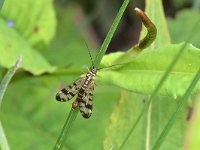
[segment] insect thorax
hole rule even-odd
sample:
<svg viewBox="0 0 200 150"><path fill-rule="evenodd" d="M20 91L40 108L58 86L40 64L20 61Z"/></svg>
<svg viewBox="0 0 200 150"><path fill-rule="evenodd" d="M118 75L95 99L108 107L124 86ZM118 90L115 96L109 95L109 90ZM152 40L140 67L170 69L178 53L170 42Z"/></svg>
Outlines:
<svg viewBox="0 0 200 150"><path fill-rule="evenodd" d="M95 76L97 72L97 69L93 67L91 68L90 69L88 74L93 75L91 76Z"/></svg>
<svg viewBox="0 0 200 150"><path fill-rule="evenodd" d="M83 85L83 89L85 89L89 83L93 81L94 79L95 74L96 76L96 68L91 68L93 69L89 69L91 70L87 73L85 81Z"/></svg>

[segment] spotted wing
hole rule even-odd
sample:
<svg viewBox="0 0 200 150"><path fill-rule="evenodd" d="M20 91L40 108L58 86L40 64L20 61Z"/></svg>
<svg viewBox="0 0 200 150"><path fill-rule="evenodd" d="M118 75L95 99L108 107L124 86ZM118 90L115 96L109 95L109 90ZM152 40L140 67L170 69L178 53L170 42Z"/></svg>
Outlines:
<svg viewBox="0 0 200 150"><path fill-rule="evenodd" d="M83 117L85 118L89 118L91 116L92 112L93 104L93 100L92 102L93 98L94 84L94 80L92 80L88 85L85 90L82 94L80 98L79 96L79 103L80 111Z"/></svg>
<svg viewBox="0 0 200 150"><path fill-rule="evenodd" d="M73 98L78 92L81 88L84 83L85 79L86 78L82 78L65 87L60 91L56 94L56 100L63 102L65 102Z"/></svg>

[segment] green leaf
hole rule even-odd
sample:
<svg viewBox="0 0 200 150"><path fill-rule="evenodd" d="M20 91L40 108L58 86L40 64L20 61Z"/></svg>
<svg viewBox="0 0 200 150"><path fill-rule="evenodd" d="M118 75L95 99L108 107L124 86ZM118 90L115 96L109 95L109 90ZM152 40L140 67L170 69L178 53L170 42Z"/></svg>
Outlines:
<svg viewBox="0 0 200 150"><path fill-rule="evenodd" d="M17 82L13 82L9 87L4 99L5 100L2 105L2 110L0 114L0 117L10 145L10 149L18 149L22 150L33 149L52 149L61 130L63 126L64 121L68 114L71 107L72 100L66 103L61 103L55 100L55 94L64 86L72 82L78 78L78 76L69 77L69 76L62 77L55 76L57 77L47 76L42 77L32 78L21 80ZM94 103L93 114L89 120L84 119L79 112L71 130L68 139L63 148L63 150L70 149L76 149L81 150L92 149L94 145L96 146L95 150L102 150L102 142L105 128L109 120L109 117L118 97L119 99L119 90L113 87L108 86L104 86L97 83L99 85L95 87L94 96Z"/></svg>
<svg viewBox="0 0 200 150"><path fill-rule="evenodd" d="M179 99L174 99L167 97L157 97L155 101L152 102L151 108L143 117L140 121L133 134L132 134L123 148L124 150L128 150L137 149L137 150L150 149L149 144L151 145L155 142L156 139L163 129L171 115L176 108ZM116 106L111 116L110 123L106 130L106 134L104 142L104 149L118 149L124 139L129 132L132 126L135 122L139 114L148 100L147 95L146 97L142 95L132 93L127 91L121 93L121 97L119 102ZM162 150L168 150L170 149L177 150L182 148L182 144L184 139L183 135L184 135L183 131L185 130L186 124L187 110L182 113L181 117L178 118L163 145L162 146ZM148 129L148 134L147 132ZM149 139L149 143L148 142Z"/></svg>
<svg viewBox="0 0 200 150"><path fill-rule="evenodd" d="M173 43L177 43L181 42L186 41L187 37L193 32L193 37L190 42L190 43L199 48L200 48L199 38L200 34L200 32L199 28L197 28L193 29L194 25L198 21L200 20L200 16L199 11L191 10L187 9L189 10L183 10L179 12L175 18L176 19L168 19L168 24L171 37ZM185 21L186 20L188 21Z"/></svg>
<svg viewBox="0 0 200 150"><path fill-rule="evenodd" d="M102 78L103 81L109 83L116 85L125 89L140 93L147 94L151 94L158 83L160 79L176 54L182 47L183 44L171 44L155 50L156 51L147 51L149 50L144 51L133 61L127 64L124 64L121 68L110 71L106 70L107 71L102 71L98 73ZM200 61L200 50L189 44L186 45L185 50L180 59L167 79L162 87L159 91L159 95L168 95L176 97L183 95L183 94L194 76L199 67ZM200 89L199 83L196 89ZM107 57L110 59L113 57ZM106 62L106 57L104 59Z"/></svg>
<svg viewBox="0 0 200 150"><path fill-rule="evenodd" d="M5 21L0 18L0 22L1 26L0 31L1 32L0 37L0 44L1 42L0 49L1 56L0 59L0 65L4 67L9 68L13 65L19 56L22 56L23 61L21 65L21 69L22 68L25 70L30 72L35 75L38 75L45 72L53 72L55 69L55 67L51 66L38 52L34 49L13 29L8 26L7 25Z"/></svg>
<svg viewBox="0 0 200 150"><path fill-rule="evenodd" d="M166 137L177 119L180 114L184 109L186 105L188 102L189 97L191 96L192 92L197 84L200 78L200 69L198 69L197 74L196 72L195 76L188 87L183 96L180 100L180 101L177 106L176 109L169 119L166 125L161 133L158 137L154 145L153 146L152 150L158 150L164 141L165 141Z"/></svg>
<svg viewBox="0 0 200 150"><path fill-rule="evenodd" d="M53 1L51 0L42 0L44 1L38 0L31 1L23 0L15 0L14 2L11 0L6 0L4 3L1 13L2 18L3 17L5 22L7 22L15 29L18 34L28 41L31 45L35 46L39 46L38 44L46 45L49 44L55 33L56 22L55 15L53 7Z"/></svg>

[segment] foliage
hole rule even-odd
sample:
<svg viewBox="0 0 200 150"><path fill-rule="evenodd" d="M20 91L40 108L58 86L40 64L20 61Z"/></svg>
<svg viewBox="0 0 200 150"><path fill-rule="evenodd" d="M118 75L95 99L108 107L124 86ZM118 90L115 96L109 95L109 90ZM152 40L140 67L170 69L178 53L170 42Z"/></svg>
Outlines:
<svg viewBox="0 0 200 150"><path fill-rule="evenodd" d="M54 34L55 28L55 15L52 6L51 0L43 1L42 0L42 4L47 7L42 8L44 9L39 8L42 7L41 1L25 1L23 2L19 0L15 1L15 5L13 5L13 1L9 0L4 3L1 13L0 23L1 25L0 31L1 31L0 39L1 43L0 51L1 55L0 61L0 65L7 68L11 67L11 66L19 56L22 56L23 60L21 67L25 70L30 72L33 74L38 75L45 72L52 72L56 69L49 64L46 60L34 47L35 44L39 43L43 44L48 43ZM45 11L48 15L40 12ZM22 13L16 13L20 11ZM37 58L37 61L34 59Z"/></svg>
<svg viewBox="0 0 200 150"><path fill-rule="evenodd" d="M194 24L198 21L199 21L200 17L199 11L196 10L186 9L181 11L176 15L176 19L168 19L168 24L171 37L173 43L177 43L185 41L187 39L184 37L188 37L191 32L194 32L193 37L190 42L191 43L195 46L199 48L200 48L199 40L200 32L198 29L198 28L193 29ZM185 21L186 20L188 21ZM175 29L177 30L174 30Z"/></svg>
<svg viewBox="0 0 200 150"><path fill-rule="evenodd" d="M147 50L143 51L134 61L128 63L120 68L116 70L106 71L100 73L101 76L104 76L103 81L114 84L128 90L144 94L151 94L167 68L174 57L183 46L183 44L169 44L171 45L163 46L158 49L154 49L153 51ZM199 60L200 54L200 50L189 44L187 44L186 49L182 55L181 59L176 65L173 70L168 77L164 85L160 90L158 95L168 96L172 96L175 98L182 95L185 91L195 74L197 69L199 68L200 58ZM114 61L115 57L113 53L111 55L104 58L105 63L109 60ZM118 61L115 62L117 63L121 62L117 55ZM198 85L198 90L200 89L200 85Z"/></svg>
<svg viewBox="0 0 200 150"><path fill-rule="evenodd" d="M90 66L91 62L87 52L87 48L84 44L82 28L86 26L88 22L77 22L77 18L81 9L75 5L62 6L49 0L39 1L22 1L18 0L14 3L10 0L6 0L1 10L0 23L0 44L0 80L3 75L5 70L11 67L14 63L19 55L22 55L23 61L20 67L21 69L12 81L7 90L0 111L0 117L11 149L52 149L58 137L71 106L71 102L66 103L58 103L55 99L56 92L64 86L79 78L84 66ZM119 147L124 139L129 133L131 128L144 106L148 101L149 97L153 92L160 79L167 69L170 63L179 50L185 45L184 52L177 63L160 90L157 97L151 104L149 109L144 115L138 124L137 127L126 143L123 149L147 149L153 146L173 113L177 108L179 101L185 92L199 68L200 49L195 36L198 35L199 29L191 30L196 20L191 20L188 28L184 29L185 18L191 18L190 15L195 15L198 19L198 13L189 11L184 11L173 20L168 21L169 32L163 12L161 1L159 0L152 1L146 0L146 13L155 24L158 30L157 38L151 46L140 53L136 56L126 56L124 60L121 59L127 52L117 52L106 55L100 65L107 66L115 64L123 64L115 68L102 69L97 73L102 77L97 77L97 83L94 94L94 109L92 117L88 120L84 120L79 114L71 128L68 139L65 143L63 149L76 149L80 150L91 149L101 150L102 149L114 149ZM162 149L180 149L184 146L185 133L188 123L187 116L190 109L189 106L177 117L162 146ZM191 124L188 134L195 134L195 130L199 126L196 118ZM192 31L194 38L188 41L187 38ZM89 45L95 45L91 40L85 39ZM200 85L199 83L193 93L198 92ZM188 142L186 144L192 147L195 143ZM145 27L141 34L141 39L145 34ZM171 41L177 44L170 44ZM95 55L94 50L91 55ZM186 45L182 42L188 42ZM184 30L185 34L181 35ZM199 108L199 104L195 109ZM197 134L194 138L198 138Z"/></svg>

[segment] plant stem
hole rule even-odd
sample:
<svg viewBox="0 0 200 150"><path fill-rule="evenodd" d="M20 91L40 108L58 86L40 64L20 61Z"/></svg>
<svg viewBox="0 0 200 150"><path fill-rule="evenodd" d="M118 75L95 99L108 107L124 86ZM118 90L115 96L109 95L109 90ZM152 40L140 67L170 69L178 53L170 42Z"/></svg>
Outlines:
<svg viewBox="0 0 200 150"><path fill-rule="evenodd" d="M151 121L152 117L151 119L152 113L152 102L151 102L148 109L147 118L147 122L146 137L146 141L145 139L146 143L145 146L145 150L150 150L150 144L151 140L150 142L151 137L150 139L151 131L151 123L152 119Z"/></svg>
<svg viewBox="0 0 200 150"><path fill-rule="evenodd" d="M79 110L78 107L75 109L71 109L68 115L67 120L66 120L61 132L58 139L57 140L57 141L54 147L54 150L58 150L62 149L65 139L66 141L67 136L69 133L70 127L71 129L72 124L77 116Z"/></svg>
<svg viewBox="0 0 200 150"><path fill-rule="evenodd" d="M109 45L119 23L126 8L130 0L124 0L124 1L110 29L101 47L99 52L96 57L94 63L94 67L97 68L100 64L101 60L103 57L107 49L108 45ZM54 147L54 150L58 150L62 149L62 148L67 136L69 133L70 128L76 117L78 113L78 107L75 109L71 109L70 113L69 114L61 132Z"/></svg>
<svg viewBox="0 0 200 150"><path fill-rule="evenodd" d="M112 25L102 45L99 51L99 52L96 57L94 63L94 67L97 68L98 68L103 57L104 56L107 49L110 43L115 31L116 31L116 29L119 23L126 8L130 0L124 0L124 1L115 19L114 20Z"/></svg>
<svg viewBox="0 0 200 150"><path fill-rule="evenodd" d="M2 125L0 120L0 149L5 150L10 150L9 145L6 138Z"/></svg>
<svg viewBox="0 0 200 150"><path fill-rule="evenodd" d="M22 60L22 59L23 58L19 57L15 65L9 69L5 76L4 77L0 84L0 105L1 107L2 100L8 85L11 79L15 73L17 69L18 69L20 64ZM0 148L3 150L8 150L10 149L5 135L1 122L0 120Z"/></svg>
<svg viewBox="0 0 200 150"><path fill-rule="evenodd" d="M23 58L19 57L15 65L9 69L2 81L1 80L0 87L0 107L1 105L4 94L11 79L15 73L17 69L18 69L20 64L22 60L22 59Z"/></svg>

